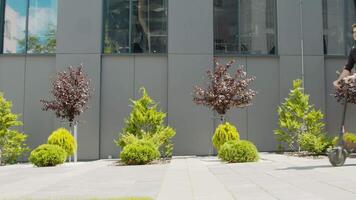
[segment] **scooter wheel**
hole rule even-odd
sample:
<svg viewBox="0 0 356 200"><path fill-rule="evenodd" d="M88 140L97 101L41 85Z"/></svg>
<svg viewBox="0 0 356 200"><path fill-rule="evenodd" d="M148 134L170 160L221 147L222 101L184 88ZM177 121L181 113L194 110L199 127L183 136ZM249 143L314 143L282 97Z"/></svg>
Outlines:
<svg viewBox="0 0 356 200"><path fill-rule="evenodd" d="M331 150L328 155L330 163L335 167L342 166L345 162L347 156L347 152L344 148L340 147L336 147Z"/></svg>

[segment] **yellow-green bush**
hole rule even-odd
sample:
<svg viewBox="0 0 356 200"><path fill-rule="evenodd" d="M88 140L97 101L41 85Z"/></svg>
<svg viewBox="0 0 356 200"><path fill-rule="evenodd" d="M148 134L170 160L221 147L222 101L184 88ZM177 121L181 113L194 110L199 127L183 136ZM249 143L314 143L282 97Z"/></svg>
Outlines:
<svg viewBox="0 0 356 200"><path fill-rule="evenodd" d="M72 155L76 151L77 145L77 144L74 138L68 130L64 128L59 128L51 134L48 138L48 144L57 145L64 149L66 151L67 155L68 156Z"/></svg>
<svg viewBox="0 0 356 200"><path fill-rule="evenodd" d="M58 145L44 144L38 147L31 152L29 159L30 162L39 167L54 166L61 164L65 161L67 155L66 151L59 146Z"/></svg>
<svg viewBox="0 0 356 200"><path fill-rule="evenodd" d="M219 151L219 150L222 145L228 141L235 140L235 141L239 140L239 135L237 130L236 127L231 124L227 122L224 123L219 125L216 129L212 139L214 147Z"/></svg>
<svg viewBox="0 0 356 200"><path fill-rule="evenodd" d="M120 157L123 162L128 165L139 165L146 164L160 157L160 154L157 148L154 143L150 140L149 140L142 139L137 142L130 144L126 145L120 154Z"/></svg>
<svg viewBox="0 0 356 200"><path fill-rule="evenodd" d="M343 138L344 140L346 149L351 152L355 152L356 150L356 134L347 132L344 136Z"/></svg>
<svg viewBox="0 0 356 200"><path fill-rule="evenodd" d="M310 153L317 154L321 154L326 152L328 148L331 148L336 145L337 139L338 138L330 138L328 137L324 134L316 135L309 133L304 133L299 135L298 142L301 150L306 151Z"/></svg>
<svg viewBox="0 0 356 200"><path fill-rule="evenodd" d="M172 139L176 133L174 129L168 126L164 126L164 121L166 114L158 109L158 105L148 94L144 88L139 89L142 93L142 97L136 100L131 100L132 104L132 110L129 117L125 120L125 124L123 129L115 143L123 149L128 145L135 143L140 140L150 140L162 154L162 157L167 158L172 156L173 150L173 146Z"/></svg>
<svg viewBox="0 0 356 200"><path fill-rule="evenodd" d="M15 127L18 127L22 125L22 122L18 121L18 115L12 113L11 109L12 107L12 103L6 100L0 91L0 165L11 164L15 163L20 156L25 152L29 150L26 144L24 143L28 136L24 134L17 131Z"/></svg>
<svg viewBox="0 0 356 200"><path fill-rule="evenodd" d="M232 140L234 141L229 141L222 145L218 154L219 158L220 158L225 161L232 163L239 162L253 162L258 160L259 158L258 151L254 144L248 141L244 140L238 140L240 141Z"/></svg>
<svg viewBox="0 0 356 200"><path fill-rule="evenodd" d="M344 139L345 142L354 143L356 144L356 134L347 132L346 134L345 132Z"/></svg>

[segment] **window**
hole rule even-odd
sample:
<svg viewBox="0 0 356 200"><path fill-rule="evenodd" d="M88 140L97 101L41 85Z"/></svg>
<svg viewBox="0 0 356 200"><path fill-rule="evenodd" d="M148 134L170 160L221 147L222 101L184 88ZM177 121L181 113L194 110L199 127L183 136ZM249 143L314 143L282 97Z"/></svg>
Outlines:
<svg viewBox="0 0 356 200"><path fill-rule="evenodd" d="M105 3L104 40L104 53L111 53L115 54L124 53L167 53L167 0L106 0Z"/></svg>
<svg viewBox="0 0 356 200"><path fill-rule="evenodd" d="M276 54L276 40L277 42L276 33L276 0L214 0L214 46L215 54L253 54L266 55L270 54L272 55Z"/></svg>
<svg viewBox="0 0 356 200"><path fill-rule="evenodd" d="M3 52L6 53L54 53L56 48L56 38L57 16L57 0L6 0L5 3L4 31Z"/></svg>
<svg viewBox="0 0 356 200"><path fill-rule="evenodd" d="M356 0L339 1L341 0L323 0L323 36L324 50L324 54L331 55L346 55L349 50L353 44L351 29L351 25L356 22Z"/></svg>
<svg viewBox="0 0 356 200"><path fill-rule="evenodd" d="M351 49L354 44L354 41L352 36L352 32L351 28L352 24L356 23L356 0L350 0L346 1L346 9L347 7L346 14L347 18L346 19L346 40L347 42L346 44L347 54L350 49Z"/></svg>

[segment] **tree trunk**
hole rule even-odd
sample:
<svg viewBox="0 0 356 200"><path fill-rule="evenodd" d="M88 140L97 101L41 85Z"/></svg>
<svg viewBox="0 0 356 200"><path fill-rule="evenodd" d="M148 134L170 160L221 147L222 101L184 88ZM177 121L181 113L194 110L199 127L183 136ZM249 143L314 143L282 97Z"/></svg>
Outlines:
<svg viewBox="0 0 356 200"><path fill-rule="evenodd" d="M220 115L220 124L224 124L222 123L226 122L226 120L225 115Z"/></svg>

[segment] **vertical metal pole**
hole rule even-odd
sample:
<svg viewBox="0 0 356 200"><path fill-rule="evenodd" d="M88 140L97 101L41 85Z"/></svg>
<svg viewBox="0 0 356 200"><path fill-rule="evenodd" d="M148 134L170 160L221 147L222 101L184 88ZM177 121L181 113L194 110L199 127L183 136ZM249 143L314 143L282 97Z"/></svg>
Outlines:
<svg viewBox="0 0 356 200"><path fill-rule="evenodd" d="M303 28L303 2L302 0L298 1L300 2L300 32L301 52L302 66L301 73L303 92L304 94L305 83L303 82L305 82L304 65L304 45Z"/></svg>
<svg viewBox="0 0 356 200"><path fill-rule="evenodd" d="M304 65L304 44L303 27L303 1L301 0L299 1L300 9L300 33L301 51L301 60L302 64L301 73L303 94L305 93L305 82ZM305 129L305 123L303 118L303 123L302 128ZM301 149L299 145L298 150L299 153ZM305 131L303 130L302 130L303 132Z"/></svg>
<svg viewBox="0 0 356 200"><path fill-rule="evenodd" d="M78 139L77 135L78 133L77 132L78 126L78 122L75 122L74 125L73 130L74 128L74 135L75 141L79 141L76 139ZM74 155L74 162L77 162L77 154L78 156L77 151L78 153L78 148L77 148Z"/></svg>

